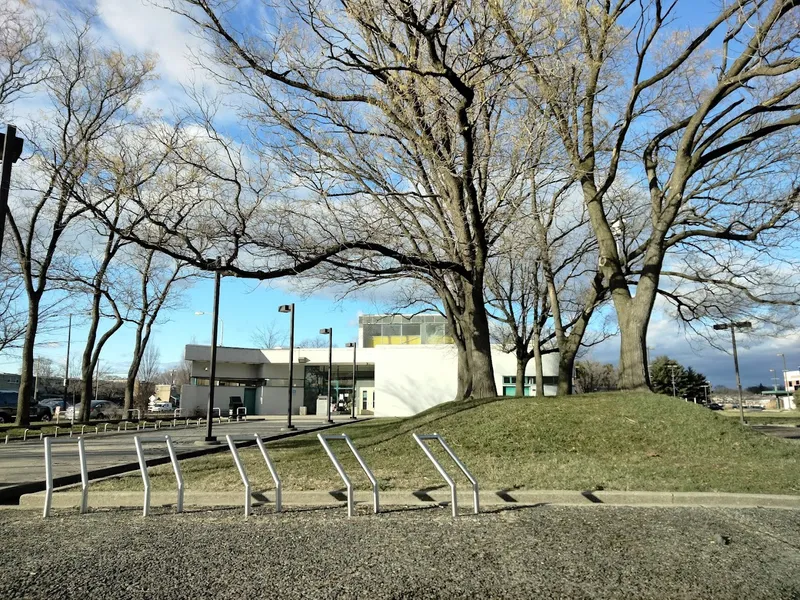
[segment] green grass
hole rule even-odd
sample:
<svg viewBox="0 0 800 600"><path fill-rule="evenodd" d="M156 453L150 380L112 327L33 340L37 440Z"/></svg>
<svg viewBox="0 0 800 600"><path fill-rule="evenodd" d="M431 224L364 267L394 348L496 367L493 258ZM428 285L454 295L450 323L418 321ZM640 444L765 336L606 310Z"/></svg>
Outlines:
<svg viewBox="0 0 800 600"><path fill-rule="evenodd" d="M795 425L800 425L800 411L796 410L785 410L780 412L764 411L749 411L745 410L744 413L745 420L755 425L774 424L790 426ZM730 409L716 412L722 416L740 419L740 413L738 409Z"/></svg>
<svg viewBox="0 0 800 600"><path fill-rule="evenodd" d="M520 398L446 403L408 419L378 419L335 429L349 434L380 482L381 489L420 489L444 483L412 439L410 433L441 433L485 489L598 489L668 491L709 491L798 494L800 490L800 444L740 428L737 422L700 406L658 395L606 393L564 398ZM338 489L344 486L314 435L307 435L267 444L287 490ZM181 462L187 488L217 491L241 489L241 483L229 452ZM271 480L257 447L240 451L255 490L271 488ZM335 441L337 452L359 488L366 489L369 483L342 443ZM174 479L169 464L151 469L151 481L155 489L174 489ZM94 487L101 490L142 489L138 476L128 476L105 481Z"/></svg>

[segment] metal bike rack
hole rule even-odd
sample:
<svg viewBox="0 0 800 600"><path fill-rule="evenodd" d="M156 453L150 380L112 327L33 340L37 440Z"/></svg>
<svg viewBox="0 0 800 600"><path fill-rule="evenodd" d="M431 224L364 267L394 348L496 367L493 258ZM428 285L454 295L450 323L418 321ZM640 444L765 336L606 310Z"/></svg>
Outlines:
<svg viewBox="0 0 800 600"><path fill-rule="evenodd" d="M221 423L222 421L221 412L221 408L217 407L213 407L212 410L212 414L207 417L213 420L214 416L213 411L217 411L216 417L220 420L217 422ZM199 424L199 419L198 422Z"/></svg>
<svg viewBox="0 0 800 600"><path fill-rule="evenodd" d="M129 417L129 413L135 412L137 421L141 419L141 414L140 409L134 409L136 408L132 409L128 409L126 412L126 419L130 418Z"/></svg>
<svg viewBox="0 0 800 600"><path fill-rule="evenodd" d="M237 422L241 416L241 420L246 421L247 421L247 411L246 407L237 407L236 410L236 416Z"/></svg>
<svg viewBox="0 0 800 600"><path fill-rule="evenodd" d="M439 473L449 485L451 490L451 496L452 516L457 518L458 514L457 496L455 483L432 453L423 440L438 440L442 447L471 483L473 487L473 499L474 513L479 515L479 493L478 482L465 466L446 443L442 436L436 433L419 435L415 433L412 436L435 467Z"/></svg>
<svg viewBox="0 0 800 600"><path fill-rule="evenodd" d="M46 490L43 518L49 517L52 503L53 485L52 460L52 438L48 437L44 439ZM83 438L78 438L78 450L80 466L81 482L81 496L80 513L83 514L87 512L88 502L88 487L89 483L85 449Z"/></svg>
<svg viewBox="0 0 800 600"><path fill-rule="evenodd" d="M144 485L144 497L143 516L148 517L150 506L150 482L140 438L137 434L134 438L134 441L141 473Z"/></svg>
<svg viewBox="0 0 800 600"><path fill-rule="evenodd" d="M282 485L274 465L259 434L255 433L255 438L258 446L264 458L274 482L276 488L275 499L275 504L276 512L281 512L282 506Z"/></svg>
<svg viewBox="0 0 800 600"><path fill-rule="evenodd" d="M347 434L336 434L324 435L318 432L317 436L327 454L346 486L347 490L348 517L352 517L354 510L353 489L352 484L349 478L327 442L330 440L344 440L367 476L371 483L373 488L373 502L375 515L379 512L379 499L378 482L355 447Z"/></svg>
<svg viewBox="0 0 800 600"><path fill-rule="evenodd" d="M250 483L248 479L243 465L241 461L236 447L230 435L226 435L226 440L231 451L235 463L245 487L245 501L244 505L246 519L250 514L250 508L251 504L250 491L251 493Z"/></svg>
<svg viewBox="0 0 800 600"><path fill-rule="evenodd" d="M179 513L183 512L184 488L184 483L179 464L170 436L166 434L165 439L169 454L171 460L177 483L177 497L176 512Z"/></svg>

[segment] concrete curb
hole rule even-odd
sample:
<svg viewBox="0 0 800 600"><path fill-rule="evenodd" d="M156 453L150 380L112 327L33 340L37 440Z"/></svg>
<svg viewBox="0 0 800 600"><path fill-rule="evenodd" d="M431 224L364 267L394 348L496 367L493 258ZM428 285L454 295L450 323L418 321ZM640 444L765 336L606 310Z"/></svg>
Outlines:
<svg viewBox="0 0 800 600"><path fill-rule="evenodd" d="M481 507L505 507L541 505L545 504L570 506L693 507L773 508L800 510L800 496L697 492L589 491L584 492L555 490L495 490L480 492ZM419 491L385 491L380 494L381 506L432 506L450 504L450 495L447 489ZM282 501L285 506L344 506L346 499L345 491L288 491L284 490ZM204 507L241 506L243 502L242 491L222 492L207 492L186 490L184 501L185 506ZM90 487L89 506L95 508L140 507L143 500L143 492L92 492ZM65 491L53 494L53 508L78 508L80 504L80 492ZM44 492L22 495L17 509L41 509L44 504ZM176 500L176 491L152 491L151 500L152 506L172 506ZM274 502L274 491L252 493L253 506L270 505ZM463 510L471 509L471 489L458 489L459 503ZM355 491L355 501L360 504L371 505L371 491Z"/></svg>

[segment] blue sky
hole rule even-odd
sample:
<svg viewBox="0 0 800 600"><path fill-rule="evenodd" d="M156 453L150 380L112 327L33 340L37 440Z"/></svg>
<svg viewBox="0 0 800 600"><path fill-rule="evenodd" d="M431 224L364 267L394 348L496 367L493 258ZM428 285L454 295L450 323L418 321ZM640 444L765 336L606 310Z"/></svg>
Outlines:
<svg viewBox="0 0 800 600"><path fill-rule="evenodd" d="M360 298L338 302L326 293L307 297L292 293L291 281L260 285L256 282L231 278L223 280L220 312L224 325L225 346L251 346L252 331L273 322L288 330L288 316L277 312L278 305L296 302L296 341L316 337L321 327L334 327L334 344L340 346L356 337L358 314L380 312L382 307ZM98 32L107 43L117 45L128 51L150 51L159 53L160 80L145 96L144 103L147 108L169 112L173 102L180 103L183 92L180 86L195 83L212 84L205 73L194 68L188 48L198 49L200 42L189 33L187 24L180 18L164 11L143 0L97 0L96 5L99 17ZM163 366L168 368L182 359L184 346L194 340L198 343L209 343L211 324L210 316L196 316L195 311L212 312L213 280L202 280L185 292L184 308L171 312L155 330L152 343L159 347ZM706 374L712 383L732 386L734 382L731 356L711 347L703 340L684 336L672 320L659 308L654 315L648 339L652 357L665 354ZM783 370L782 362L776 353L786 353L788 369L796 369L800 363L800 337L795 334L782 338L749 340L745 334L740 339L740 359L744 386L761 382L770 386L770 369ZM101 358L102 370L123 375L126 371L132 346L132 330L126 326L109 341ZM37 355L46 356L63 366L66 350L66 314L62 329L40 340ZM682 2L680 23L703 22L719 8L716 2ZM588 353L591 359L616 363L618 355L618 339L611 339ZM85 337L85 327L76 322L72 336L72 354L80 354ZM19 368L18 352L0 357L0 370L14 372Z"/></svg>

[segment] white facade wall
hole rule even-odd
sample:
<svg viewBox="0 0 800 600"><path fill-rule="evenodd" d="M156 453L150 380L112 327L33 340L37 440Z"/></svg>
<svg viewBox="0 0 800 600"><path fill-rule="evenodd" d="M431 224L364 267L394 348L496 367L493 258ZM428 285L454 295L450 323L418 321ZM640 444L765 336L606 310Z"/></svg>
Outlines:
<svg viewBox="0 0 800 600"><path fill-rule="evenodd" d="M201 416L205 418L208 404L208 395L209 387L205 386L183 385L181 395L181 416L184 418L197 416ZM230 398L234 396L238 396L244 400L244 387L228 386L215 386L215 407L220 408L223 415L227 415Z"/></svg>
<svg viewBox="0 0 800 600"><path fill-rule="evenodd" d="M359 365L373 364L375 369L375 381L359 381L355 399L360 413L362 389L368 389L368 410L372 410L371 391L375 391L375 416L409 416L455 398L457 386L457 351L454 345L386 345L373 348L357 348L356 358ZM222 347L218 349L217 377L223 379L289 379L288 349L260 350ZM293 398L293 414L298 414L303 402L303 379L306 365L328 365L328 349L318 349L295 349L293 375L295 390ZM269 385L256 388L256 414L267 415L287 414L287 389L285 385ZM200 408L204 415L208 396L208 387L185 385L181 403L184 415L190 415L195 408ZM493 350L495 384L499 394L503 392L503 376L516 376L516 361L513 355ZM191 345L186 348L186 358L193 361L193 377L208 377L208 347ZM215 405L227 409L230 396L244 396L244 387L217 387ZM352 365L353 350L349 348L333 348L333 363L342 367ZM543 371L546 376L555 377L558 372L558 355L554 353L543 356ZM535 376L535 364L531 359L526 370L526 376ZM549 385L545 387L545 395L555 395L557 386Z"/></svg>

